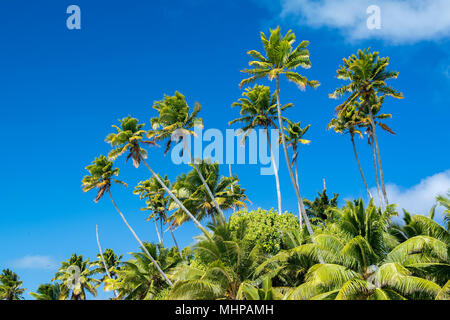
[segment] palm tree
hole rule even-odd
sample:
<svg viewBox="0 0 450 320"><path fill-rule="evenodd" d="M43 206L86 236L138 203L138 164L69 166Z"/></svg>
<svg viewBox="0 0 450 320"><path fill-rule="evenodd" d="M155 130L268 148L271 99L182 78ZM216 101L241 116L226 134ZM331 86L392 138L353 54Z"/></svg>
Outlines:
<svg viewBox="0 0 450 320"><path fill-rule="evenodd" d="M384 180L384 175L382 167L374 117L372 108L370 106L370 99L377 99L378 93L384 96L389 96L400 99L403 98L403 95L387 85L387 80L396 79L399 73L386 70L389 64L389 57L380 58L378 52L372 52L368 49L358 51L357 55L353 55L346 59L343 59L344 65L337 70L337 78L343 80L350 81L350 83L335 90L330 96L335 99L350 94L344 102L335 109L340 113L343 113L347 107L359 98L363 101L362 107L368 106L369 118L373 133L373 138L377 155L380 174L381 185L385 202L387 206L388 202Z"/></svg>
<svg viewBox="0 0 450 320"><path fill-rule="evenodd" d="M139 195L140 199L146 199L146 207L141 209L145 211L149 210L153 213L147 218L154 220L157 233L160 244L163 245L163 226L168 220L167 212L170 200L165 190L159 182L155 178L151 178L148 180L139 182L139 184L135 187L134 194ZM181 254L179 247L173 232L173 225L169 223L169 229L175 245ZM169 189L171 187L171 183L166 174L163 178L159 177ZM160 220L160 232L158 229L157 220Z"/></svg>
<svg viewBox="0 0 450 320"><path fill-rule="evenodd" d="M303 206L302 198L300 194L299 187L296 183L293 171L291 166L284 135L281 131L284 129L281 113L280 91L279 82L279 76L284 75L289 81L293 82L303 89L307 86L315 88L319 86L319 82L309 80L305 77L294 71L297 67L310 68L311 64L309 57L309 51L306 49L309 43L308 41L303 41L294 49L293 47L296 37L290 30L282 37L280 27L278 27L274 30L270 30L270 36L269 40L264 33L261 33L261 38L265 50L266 56L253 49L247 53L256 60L250 62L251 69L241 70L245 73L249 73L250 77L241 81L240 87L260 79L268 77L270 81L276 79L276 86L277 108L279 128L285 157L291 180L297 197L297 201L300 206L301 210L308 232L312 235L313 231Z"/></svg>
<svg viewBox="0 0 450 320"><path fill-rule="evenodd" d="M362 139L362 133L358 129L358 125L361 121L357 112L355 106L348 108L345 113L342 113L331 120L327 126L327 129L334 129L335 133L345 134L349 133L354 153L357 163L358 168L363 181L365 187L370 199L374 198L371 193L361 166L356 147L354 137L358 134ZM378 175L376 174L377 182L378 180Z"/></svg>
<svg viewBox="0 0 450 320"><path fill-rule="evenodd" d="M43 284L39 285L39 286L36 293L34 292L30 292L30 295L34 297L37 300L60 300L62 291L60 283L56 282L55 283Z"/></svg>
<svg viewBox="0 0 450 320"><path fill-rule="evenodd" d="M233 107L237 106L241 108L240 113L241 117L229 122L229 126L235 123L241 123L244 125L242 129L243 136L242 143L244 143L246 138L250 133L250 132L258 127L262 127L265 130L269 147L272 165L274 170L278 202L278 213L282 215L282 203L280 185L277 164L276 164L268 130L269 127L278 128L275 122L277 118L277 107L275 94L271 95L269 86L256 85L252 88L247 88L243 94L243 98L232 104ZM288 108L293 106L292 104L288 104L281 107L282 111ZM283 120L288 121L284 117Z"/></svg>
<svg viewBox="0 0 450 320"><path fill-rule="evenodd" d="M119 293L117 299L132 300L150 300L163 298L167 291L168 287L158 270L153 267L146 254L142 252L131 253L133 258L123 263L121 269L117 271L117 278L112 280L106 279L105 291L115 290ZM165 273L167 273L178 264L182 261L178 251L175 247L168 249L161 246L145 242L146 250L150 252L154 256Z"/></svg>
<svg viewBox="0 0 450 320"><path fill-rule="evenodd" d="M23 299L23 294L26 290L23 288L21 288L22 284L19 277L16 273L9 269L4 269L0 275L0 300L6 300L10 301L15 300L19 300Z"/></svg>
<svg viewBox="0 0 450 320"><path fill-rule="evenodd" d="M72 294L70 300L86 300L86 290L90 292L95 297L97 294L97 288L100 283L100 280L93 278L95 271L90 269L89 259L84 260L82 255L72 254L71 258L66 261L63 261L61 266L51 281L59 280L62 282L61 297L64 300L68 298L71 291Z"/></svg>
<svg viewBox="0 0 450 320"><path fill-rule="evenodd" d="M450 229L450 192L448 192L446 197L441 195L436 198L439 204L445 208L447 209L443 211L444 216L445 214L444 221L446 224L447 231L449 231Z"/></svg>
<svg viewBox="0 0 450 320"><path fill-rule="evenodd" d="M317 260L318 254L325 260L325 264L316 264L309 268L305 276L305 282L290 292L286 298L291 299L406 299L410 298L427 299L434 299L441 290L442 275L448 275L449 266L448 245L440 240L429 236L416 236L400 244L396 240L388 231L390 217L396 213L392 205L388 206L384 212L374 206L372 200L366 209L362 201L348 202L343 209L331 209L333 216L322 233L315 235L315 243L302 245L292 250L297 254ZM424 278L424 270L428 272Z"/></svg>
<svg viewBox="0 0 450 320"><path fill-rule="evenodd" d="M324 224L329 217L328 211L332 208L338 207L337 206L339 194L334 193L332 198L329 197L327 193L327 189L323 189L322 193L318 192L313 202L307 199L304 199L304 204L306 208L307 215L310 217L312 222L316 221L320 224Z"/></svg>
<svg viewBox="0 0 450 320"><path fill-rule="evenodd" d="M105 156L101 155L100 157L96 158L92 164L86 167L89 172L89 174L82 179L83 191L86 192L94 189L98 189L97 195L94 201L96 202L107 192L109 195L114 207L134 237L144 250L146 250L142 242L128 222L125 217L116 204L113 197L110 189L112 182L118 183L126 186L125 183L117 179L111 177L119 175L119 169L113 167L113 162L108 160ZM157 263L151 256L149 252L146 252L156 267L161 273L168 283L172 285L170 281L157 264ZM130 154L133 154L133 157L138 157L137 151L130 151ZM129 150L134 150L132 145ZM135 158L137 163L139 158Z"/></svg>
<svg viewBox="0 0 450 320"><path fill-rule="evenodd" d="M169 295L169 299L226 299L230 300L243 299L245 295L245 291L250 284L256 286L263 280L255 274L256 268L264 261L265 257L259 245L253 246L244 240L245 230L245 224L240 225L238 233L231 232L230 224L212 225L213 235L211 240L204 237L197 242L194 247L195 263L183 263L177 266L172 272L175 283Z"/></svg>
<svg viewBox="0 0 450 320"><path fill-rule="evenodd" d="M206 178L206 181L215 199L221 208L223 210L246 207L245 201L248 201L245 190L240 187L237 176L232 177L220 176L218 163L211 163L203 159L198 165L198 168ZM205 189L201 180L198 175L197 170L193 169L187 174L181 174L174 185L174 190L179 198L183 199L183 204L193 212L195 212L197 220L201 220L209 216L212 220L214 224L217 224L215 208L209 194ZM170 217L176 224L180 225L188 219L182 210L178 210ZM169 209L174 209L178 208L176 203L173 203ZM231 188L233 185L233 191Z"/></svg>
<svg viewBox="0 0 450 320"><path fill-rule="evenodd" d="M186 141L187 137L195 134L191 129L196 126L203 127L202 118L196 118L201 109L201 105L196 102L192 114L189 114L190 108L186 101L185 97L180 92L175 92L175 96L169 96L165 95L163 100L155 102L153 108L157 110L159 114L157 117L151 119L152 129L156 131L150 131L148 135L158 141L169 139L166 146L165 155L169 150L173 138L183 139L184 145L184 149L190 155L191 162L198 174L209 195L213 200L213 204L223 219L225 217L219 205L215 200L210 189L197 165L190 151Z"/></svg>
<svg viewBox="0 0 450 320"><path fill-rule="evenodd" d="M139 124L138 120L134 118L129 117L119 120L121 127L113 126L117 132L109 134L105 140L110 143L113 148L107 157L111 160L115 159L126 152L128 152L127 159L132 158L134 166L139 167L141 160L147 168L170 196L190 218L199 229L208 236L209 236L207 231L183 205L178 199L151 168L145 160L147 157L147 151L141 147L141 143L149 145L155 145L155 143L150 141L144 140L145 131L143 130L144 124Z"/></svg>
<svg viewBox="0 0 450 320"><path fill-rule="evenodd" d="M295 178L297 185L299 185L298 164L298 144L308 144L312 141L303 139L303 137L309 129L310 125L306 126L305 128L301 128L301 122L294 123L288 120L288 127L284 129L286 130L285 139L288 148L292 147L293 151L292 164L294 166L295 174ZM299 214L299 218L300 228L303 228L303 220L300 213L302 208L298 205Z"/></svg>

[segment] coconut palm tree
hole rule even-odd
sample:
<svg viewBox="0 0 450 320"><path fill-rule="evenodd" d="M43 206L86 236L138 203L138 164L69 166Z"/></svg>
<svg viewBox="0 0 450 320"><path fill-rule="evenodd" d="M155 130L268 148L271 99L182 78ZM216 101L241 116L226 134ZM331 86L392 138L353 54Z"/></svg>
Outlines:
<svg viewBox="0 0 450 320"><path fill-rule="evenodd" d="M262 280L255 273L256 268L262 263L265 257L260 246L249 246L249 242L243 240L245 233L245 224L239 225L239 232L231 232L230 224L212 225L213 235L211 240L203 237L194 245L194 258L196 262L191 264L185 263L179 264L172 272L175 283L169 294L169 299L225 299L230 300L243 299L245 295L244 291L251 285L257 286Z"/></svg>
<svg viewBox="0 0 450 320"><path fill-rule="evenodd" d="M438 196L436 199L441 206L445 208L446 208L443 213L444 215L444 221L446 224L447 231L449 231L450 229L450 192L448 192L446 197L442 195Z"/></svg>
<svg viewBox="0 0 450 320"><path fill-rule="evenodd" d="M0 275L0 300L6 300L10 301L15 300L19 300L23 299L23 294L25 291L25 289L20 287L22 286L22 281L20 281L20 278L16 273L9 269L4 269Z"/></svg>
<svg viewBox="0 0 450 320"><path fill-rule="evenodd" d="M197 165L200 171L206 179L208 185L213 194L213 196L221 208L223 210L246 207L247 196L245 194L245 190L238 185L238 180L237 176L232 177L220 176L218 163L211 163L207 160L203 160ZM193 212L195 212L196 218L200 221L206 217L210 217L214 224L218 224L217 219L217 213L208 192L205 189L201 180L198 175L197 170L193 169L187 174L182 174L177 177L177 181L174 185L174 191L179 198L183 199L183 204ZM188 218L183 211L178 208L176 203L172 203L170 209L179 209L171 216L171 220L180 225L185 222ZM233 185L233 191L231 188Z"/></svg>
<svg viewBox="0 0 450 320"><path fill-rule="evenodd" d="M356 134L362 139L362 134L360 130L358 130L358 125L360 124L361 120L357 112L355 106L349 108L343 113L342 113L331 120L327 126L327 129L333 129L336 133L345 134L349 133L354 153L359 171L363 181L365 187L370 199L374 198L371 193L361 166L356 147L354 138ZM378 180L378 175L376 174L377 182Z"/></svg>
<svg viewBox="0 0 450 320"><path fill-rule="evenodd" d="M155 226L160 244L163 245L163 225L168 221L168 217L167 213L170 200L165 190L159 182L155 178L151 178L148 180L139 182L133 193L139 196L141 200L146 199L146 206L147 207L140 209L146 211L150 210L152 213L147 220L151 219L155 222ZM169 229L175 245L181 254L179 247L173 232L173 225L169 223ZM159 177L169 189L171 187L171 183L166 174L163 178ZM157 219L160 223L160 231L158 230Z"/></svg>
<svg viewBox="0 0 450 320"><path fill-rule="evenodd" d="M281 131L284 129L281 112L280 91L279 81L280 75L284 75L289 81L293 82L303 89L307 86L315 88L320 85L318 81L311 81L294 70L299 67L310 68L311 64L307 48L309 41L302 41L295 49L293 46L296 38L294 33L289 30L283 37L279 26L274 30L270 30L270 36L268 40L264 33L261 33L261 39L263 43L265 51L265 56L256 50L252 50L247 53L255 60L249 62L250 68L241 71L250 75L250 77L241 81L240 86L241 87L260 79L267 78L270 80L276 80L276 91L277 105L278 121L281 138L286 161L291 180L297 197L297 201L300 206L302 213L308 232L312 235L313 231L308 218L304 209L299 187L296 183L294 174L291 166L284 135Z"/></svg>
<svg viewBox="0 0 450 320"><path fill-rule="evenodd" d="M123 255L117 255L112 249L106 248L101 254L97 254L97 260L90 265L94 267L94 272L103 275L101 281L103 281L107 278L113 279L117 277L117 272L121 267L123 263L122 261Z"/></svg>
<svg viewBox="0 0 450 320"><path fill-rule="evenodd" d="M201 105L196 102L192 114L189 114L190 108L186 101L185 96L176 91L174 96L165 95L163 100L159 101L156 101L153 107L159 113L158 117L152 118L151 121L153 131L149 131L148 136L153 138L155 141L159 141L168 139L166 146L165 154L169 151L171 144L173 138L178 139L183 139L184 145L184 150L189 154L191 162L198 174L205 188L209 195L213 200L213 204L224 220L224 215L219 205L215 200L210 189L197 165L189 149L186 139L190 136L195 136L195 133L191 130L196 126L203 127L202 119L197 117L197 116L201 109Z"/></svg>
<svg viewBox="0 0 450 320"><path fill-rule="evenodd" d="M123 214L118 207L115 202L110 189L112 182L124 185L126 186L126 183L111 177L119 175L119 169L113 167L113 162L108 160L105 156L101 155L92 162L94 163L86 167L89 172L89 174L82 179L83 191L86 192L94 189L98 189L97 195L94 201L97 203L106 191L109 195L113 205L132 234L145 252L146 249L134 230L130 225ZM150 260L154 263L156 268L158 269L169 284L169 285L173 285L160 268L149 252L145 253L148 254ZM133 157L141 157L137 151L130 151L130 154L133 154ZM134 150L134 146L130 146L129 149Z"/></svg>
<svg viewBox="0 0 450 320"><path fill-rule="evenodd" d="M107 157L112 160L125 153L128 152L127 159L132 158L134 166L139 167L141 160L147 168L156 180L157 180L170 196L190 218L199 229L208 236L208 232L183 205L178 199L151 168L145 159L147 158L147 151L141 147L141 143L148 145L155 145L153 141L144 140L144 134L147 133L143 130L144 124L139 124L138 119L129 117L119 120L121 127L113 126L117 132L109 134L105 140L110 143L113 148Z"/></svg>
<svg viewBox="0 0 450 320"><path fill-rule="evenodd" d="M36 293L34 292L30 292L30 295L34 297L37 300L61 300L62 290L60 283L56 282L55 283L43 284L39 285L39 286Z"/></svg>
<svg viewBox="0 0 450 320"><path fill-rule="evenodd" d="M90 268L89 259L84 260L82 255L72 254L71 258L66 261L63 261L58 271L55 275L52 281L59 280L62 282L61 298L64 300L68 298L71 292L70 300L86 300L86 290L90 292L95 297L97 294L97 288L100 283L100 280L94 278L95 271Z"/></svg>
<svg viewBox="0 0 450 320"><path fill-rule="evenodd" d="M132 300L151 300L163 298L169 287L159 272L152 264L147 255L143 252L131 252L133 258L123 263L123 266L118 270L116 279L106 279L105 290L115 290L119 293L117 299ZM146 248L156 259L166 274L179 263L183 260L179 254L178 249L174 248L168 249L161 246L146 242L144 244Z"/></svg>
<svg viewBox="0 0 450 320"><path fill-rule="evenodd" d="M377 154L380 177L383 194L386 205L388 204L388 200L385 188L384 177L381 161L374 116L370 103L370 98L377 100L377 94L394 97L399 99L403 98L402 93L398 92L386 84L388 80L397 78L399 73L386 70L389 64L389 57L379 57L379 52L372 52L368 49L358 51L357 55L353 55L346 59L343 59L344 64L337 71L337 77L342 80L349 81L350 83L335 90L330 97L335 99L349 95L345 101L336 108L339 113L343 113L347 107L359 98L363 101L362 108L368 106L369 118L373 133L373 139Z"/></svg>
<svg viewBox="0 0 450 320"><path fill-rule="evenodd" d="M277 107L275 94L270 94L270 88L266 86L256 85L252 88L246 88L242 98L232 104L233 107L237 106L241 108L240 117L230 122L229 125L237 123L242 123L243 127L241 128L243 136L242 143L244 143L246 138L250 133L253 130L259 127L263 128L265 130L269 147L272 165L274 170L278 202L278 213L282 215L282 203L280 185L278 173L278 166L275 159L269 133L268 128L278 128L274 121L277 121ZM292 104L288 104L281 107L282 111L294 106ZM284 122L288 120L283 117Z"/></svg>
<svg viewBox="0 0 450 320"><path fill-rule="evenodd" d="M286 133L285 136L285 140L288 148L291 147L293 151L293 155L291 164L294 166L295 174L295 178L297 185L299 185L298 164L298 144L308 144L312 141L303 139L303 137L309 129L310 125L306 126L305 128L301 128L301 122L296 123L288 120L288 127L285 128ZM298 204L299 215L299 219L300 227L303 228L303 220L301 216L301 208Z"/></svg>

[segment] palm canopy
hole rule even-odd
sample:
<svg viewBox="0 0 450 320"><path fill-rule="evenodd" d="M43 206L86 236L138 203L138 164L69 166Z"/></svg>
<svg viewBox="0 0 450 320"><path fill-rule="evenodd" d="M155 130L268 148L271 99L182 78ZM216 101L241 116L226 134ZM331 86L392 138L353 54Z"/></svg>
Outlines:
<svg viewBox="0 0 450 320"><path fill-rule="evenodd" d="M71 300L86 300L86 290L90 292L93 296L97 296L97 288L100 283L100 280L94 278L96 271L90 268L89 259L84 260L82 255L73 254L67 261L63 261L58 271L55 275L52 281L57 280L61 281L64 289L62 295L66 299L68 298L70 290L72 294Z"/></svg>
<svg viewBox="0 0 450 320"><path fill-rule="evenodd" d="M34 292L30 292L30 295L34 297L37 300L60 300L61 296L61 287L60 283L56 282L55 283L43 284L39 285L39 286L36 293Z"/></svg>
<svg viewBox="0 0 450 320"><path fill-rule="evenodd" d="M21 288L22 284L19 277L16 273L9 269L4 269L0 275L0 300L19 300L23 299L23 294L26 290L23 288Z"/></svg>
<svg viewBox="0 0 450 320"><path fill-rule="evenodd" d="M120 126L112 125L116 129L116 133L112 133L106 136L105 141L109 143L113 148L108 155L109 160L114 160L128 151L127 160L132 157L133 163L136 168L139 167L142 158L147 159L147 151L141 147L142 143L150 145L156 145L156 143L148 140L144 140L144 136L146 132L143 128L146 124L139 123L138 119L129 116L119 120Z"/></svg>
<svg viewBox="0 0 450 320"><path fill-rule="evenodd" d="M245 201L248 201L245 190L238 185L238 180L237 176L228 177L220 176L218 163L211 163L207 160L203 160L197 165L202 174L216 201L222 210L230 209L235 207L237 208L246 207ZM214 204L201 180L197 171L194 169L187 174L181 174L174 185L174 192L178 198L182 199L184 205L193 213L199 221L209 215L215 221L217 214ZM169 209L179 209L170 217L179 225L189 219L178 207L176 203L172 202Z"/></svg>
<svg viewBox="0 0 450 320"><path fill-rule="evenodd" d="M196 135L192 129L196 126L202 126L202 119L197 117L197 116L201 109L201 105L196 102L193 109L192 113L190 113L190 108L186 101L185 96L178 92L173 96L164 95L164 99L155 102L153 107L158 113L158 117L151 118L151 123L153 131L148 131L148 136L152 138L156 141L159 141L169 139L166 146L165 154L169 151L172 140L171 138L173 134L178 132L184 135Z"/></svg>
<svg viewBox="0 0 450 320"><path fill-rule="evenodd" d="M161 218L165 223L166 217L166 213L168 209L169 197L165 190L159 182L153 177L147 180L142 181L135 187L134 194L139 196L140 199L146 201L146 207L140 210L151 210L152 214L147 218L149 219L156 218L154 219ZM171 183L166 174L163 179L160 175L159 177L164 183L168 188L171 188Z"/></svg>
<svg viewBox="0 0 450 320"><path fill-rule="evenodd" d="M444 221L446 224L447 231L450 230L450 191L449 191L446 196L441 195L436 198L439 204L440 205L445 208L444 213L443 211L444 217Z"/></svg>
<svg viewBox="0 0 450 320"><path fill-rule="evenodd" d="M343 60L344 64L337 71L337 78L343 80L350 81L350 83L335 90L330 96L332 98L339 98L350 94L346 101L337 107L337 111L341 112L359 98L362 98L364 102L368 103L370 97L378 93L385 96L390 96L396 98L403 98L402 93L398 92L386 84L388 80L397 78L399 73L387 70L389 63L389 57L379 57L379 52L370 52L370 49L358 51L357 55L353 55Z"/></svg>
<svg viewBox="0 0 450 320"><path fill-rule="evenodd" d="M123 255L117 255L112 249L106 248L102 254L103 255L104 263L103 263L101 254L97 254L97 260L91 264L95 267L93 271L100 274L104 274L102 281L106 280L107 275L105 272L105 264L109 273L112 278L116 277L117 271L121 269Z"/></svg>
<svg viewBox="0 0 450 320"><path fill-rule="evenodd" d="M240 99L232 104L233 107L241 107L240 113L241 117L229 122L229 126L236 123L241 123L245 126L242 129L244 135L244 140L250 130L259 127L265 128L272 127L278 128L275 123L277 119L277 105L275 93L271 94L269 86L256 85L251 88L246 88ZM290 103L281 107L282 110L286 110L294 105ZM286 121L288 119L282 118Z"/></svg>
<svg viewBox="0 0 450 320"><path fill-rule="evenodd" d="M271 28L269 38L261 31L261 38L265 51L265 55L255 50L248 51L248 53L254 60L249 62L250 69L241 70L251 76L241 81L240 87L266 77L272 80L281 75L285 75L288 80L294 83L303 89L307 86L316 87L319 85L319 81L311 81L294 71L300 66L307 69L311 67L309 51L307 49L309 41L302 41L298 46L294 48L296 37L294 33L290 30L282 37L280 26L273 30Z"/></svg>
<svg viewBox="0 0 450 320"><path fill-rule="evenodd" d="M120 180L113 178L114 176L118 176L119 172L119 169L113 167L113 162L108 160L105 156L101 155L95 159L92 164L85 168L89 171L89 175L87 175L82 179L82 183L83 191L86 192L96 188L98 189L97 195L94 201L97 202L101 199L105 192L108 192L110 189L112 181L113 182L127 186L127 184Z"/></svg>
<svg viewBox="0 0 450 320"><path fill-rule="evenodd" d="M285 141L288 148L290 147L293 149L294 153L292 161L293 163L297 159L298 153L297 149L299 144L303 144L306 145L311 143L311 141L303 138L311 126L309 125L303 128L301 126L301 122L293 122L287 119L288 126L284 128L285 130ZM281 138L280 141L281 144Z"/></svg>

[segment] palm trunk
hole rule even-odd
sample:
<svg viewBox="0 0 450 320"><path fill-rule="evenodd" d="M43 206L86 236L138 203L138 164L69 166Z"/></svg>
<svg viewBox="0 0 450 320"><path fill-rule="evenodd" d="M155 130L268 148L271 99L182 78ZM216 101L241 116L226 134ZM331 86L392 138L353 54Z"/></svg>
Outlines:
<svg viewBox="0 0 450 320"><path fill-rule="evenodd" d="M169 195L175 202L189 217L194 223L205 235L208 239L212 239L209 233L190 212L180 201L164 183L159 177L151 168L145 160L145 159L141 157L141 159L146 167Z"/></svg>
<svg viewBox="0 0 450 320"><path fill-rule="evenodd" d="M295 175L297 186L299 185L298 170L297 159L296 157L294 164L295 171ZM302 231L303 227L303 220L301 214L301 208L299 204L298 203L299 217L299 222L300 228ZM296 151L294 148L294 155Z"/></svg>
<svg viewBox="0 0 450 320"><path fill-rule="evenodd" d="M375 148L377 153L378 165L380 173L380 177L382 190L384 198L386 205L389 205L384 181L384 177L381 160L378 142L376 131L376 128L374 119L371 106L369 106L369 114L372 128L373 132L373 135L375 143Z"/></svg>
<svg viewBox="0 0 450 320"><path fill-rule="evenodd" d="M161 246L164 246L163 239L163 221L161 217L160 219L160 224L161 240Z"/></svg>
<svg viewBox="0 0 450 320"><path fill-rule="evenodd" d="M172 282L170 280L160 267L156 260L153 258L146 248L133 229L128 223L122 212L120 211L115 202L110 191L111 190L108 190L111 200L115 208L120 215L122 219L133 235L138 242L141 247L148 257L152 262L158 271L164 279L169 285L169 286L173 286Z"/></svg>
<svg viewBox="0 0 450 320"><path fill-rule="evenodd" d="M307 229L309 233L312 237L314 233L309 219L306 214L303 203L302 198L300 194L299 187L296 182L290 162L288 151L286 145L285 137L283 131L283 123L281 113L280 93L279 84L279 74L276 77L276 84L277 106L279 129L278 127L282 140L282 144L289 173L292 183L294 187L297 198L298 204L300 206L300 210L302 215Z"/></svg>
<svg viewBox="0 0 450 320"><path fill-rule="evenodd" d="M161 236L159 230L156 220L156 218L153 219L155 226L155 227L157 234L158 238L158 242L162 245L163 245Z"/></svg>
<svg viewBox="0 0 450 320"><path fill-rule="evenodd" d="M229 164L229 173L231 179L233 177L231 168L231 164ZM233 184L231 184L231 190L234 195L234 191ZM236 212L236 207L237 206L233 205L233 212Z"/></svg>
<svg viewBox="0 0 450 320"><path fill-rule="evenodd" d="M353 148L353 149L357 163L359 170L367 192L371 200L373 197L371 193L366 180L361 166L360 161L358 156L353 133L351 133L351 140Z"/></svg>
<svg viewBox="0 0 450 320"><path fill-rule="evenodd" d="M97 243L98 247L102 262L104 266L105 271L108 277L108 278L112 280L112 277L108 269L104 258L103 253L100 242L99 238L98 229L98 225L96 225L96 235ZM118 297L118 294L116 290L113 291L116 298Z"/></svg>
<svg viewBox="0 0 450 320"><path fill-rule="evenodd" d="M373 140L373 136L369 139L371 139L370 144L372 148L373 162L375 174L377 188L377 192L379 199L380 206L383 207L383 202L380 185L379 180L377 165L376 153L374 144Z"/></svg>
<svg viewBox="0 0 450 320"><path fill-rule="evenodd" d="M270 152L271 160L274 172L275 177L277 194L278 204L278 214L281 215L282 213L282 203L280 185L277 165L276 165L272 147L269 134L267 128L265 128L266 134L268 140L268 144Z"/></svg>
<svg viewBox="0 0 450 320"><path fill-rule="evenodd" d="M185 137L183 137L183 140L185 149L190 157L191 161L201 180L209 196L213 202L213 204L217 211L221 216L223 221L225 221L225 216L223 212L217 202L215 198L198 167L188 147Z"/></svg>
<svg viewBox="0 0 450 320"><path fill-rule="evenodd" d="M178 244L174 235L171 224L169 227L169 228L172 238L177 249L181 258L182 258L182 255Z"/></svg>

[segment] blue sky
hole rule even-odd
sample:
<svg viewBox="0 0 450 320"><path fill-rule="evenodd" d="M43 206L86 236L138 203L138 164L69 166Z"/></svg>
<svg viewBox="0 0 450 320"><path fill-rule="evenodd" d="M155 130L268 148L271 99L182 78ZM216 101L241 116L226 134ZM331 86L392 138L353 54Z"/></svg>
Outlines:
<svg viewBox="0 0 450 320"><path fill-rule="evenodd" d="M96 255L95 225L99 224L102 246L124 254L137 249L137 245L107 199L93 204L94 194L84 194L80 187L85 167L98 155L110 151L104 139L119 118L131 115L146 123L155 115L152 102L178 90L186 96L189 103L200 102L203 107L201 114L207 128L228 129L227 122L238 116L238 111L229 106L242 95L238 85L243 76L239 71L247 66L249 59L245 52L251 49L261 50L259 33L280 25L284 31L292 29L300 40L310 40L312 68L300 73L323 84L316 90L300 91L292 84L282 80L282 102L296 104L287 114L291 119L312 125L307 137L313 142L301 149L300 165L301 187L304 195L311 199L322 187L322 179L326 178L328 191L340 193L342 198L364 197L364 192L348 138L326 131L326 125L332 116L337 102L329 99L327 95L342 83L334 77L341 60L360 49L370 47L391 58L391 69L401 72L399 78L390 84L405 94L405 100L387 99L384 107L394 118L388 122L398 135L380 134L382 160L391 200L416 213L427 212L435 195L450 189L448 112L450 77L448 1L412 1L426 7L409 6L405 1L379 1L383 22L382 29L368 32L361 27L367 17L364 9L342 0L346 16L335 10L336 1L285 0L281 1L127 1L43 1L5 0L0 3L0 114L3 135L0 162L2 170L0 222L0 268L11 267L19 274L28 290L35 290L39 283L49 282L60 262L75 252L91 259ZM156 241L153 224L146 222L144 213L138 211L142 204L131 192L137 182L149 178L145 168L136 169L120 160L121 178L130 184L130 188L114 187L113 191L118 204L142 239ZM275 185L272 176L260 176L258 165L234 165L233 169L252 202L251 208L276 206ZM175 165L157 149L151 152L149 160L156 171L173 179L188 167ZM295 211L296 205L286 168L281 164L281 180L284 209ZM66 8L74 3L81 8L81 30L68 30ZM361 160L373 187L369 147L364 139L357 142ZM197 231L190 223L175 231L182 245L189 245Z"/></svg>

